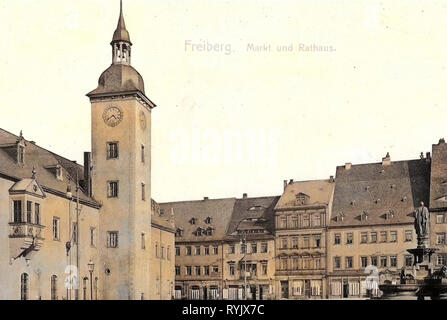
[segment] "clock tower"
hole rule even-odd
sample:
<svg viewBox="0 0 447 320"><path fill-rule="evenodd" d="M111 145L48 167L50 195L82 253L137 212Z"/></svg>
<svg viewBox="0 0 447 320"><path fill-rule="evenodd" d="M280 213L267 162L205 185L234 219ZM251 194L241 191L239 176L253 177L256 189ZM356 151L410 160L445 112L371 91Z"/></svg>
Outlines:
<svg viewBox="0 0 447 320"><path fill-rule="evenodd" d="M132 51L132 43L125 25L121 0L119 20L111 42L112 50L112 65L101 74L96 89L87 94L91 103L92 154L91 169L92 196L103 205L99 213L99 224L97 248L100 255L99 271L100 275L98 287L104 299L144 299L149 297L152 284L150 283L151 233L151 111L156 105L146 96L143 78L131 65Z"/></svg>

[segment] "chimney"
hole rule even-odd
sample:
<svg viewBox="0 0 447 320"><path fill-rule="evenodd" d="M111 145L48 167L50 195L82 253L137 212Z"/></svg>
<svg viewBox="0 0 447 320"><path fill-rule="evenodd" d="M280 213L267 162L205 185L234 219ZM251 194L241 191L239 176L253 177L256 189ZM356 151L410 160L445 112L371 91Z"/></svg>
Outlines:
<svg viewBox="0 0 447 320"><path fill-rule="evenodd" d="M388 151L386 155L383 159L382 157L382 165L385 166L391 165L391 160L389 152Z"/></svg>
<svg viewBox="0 0 447 320"><path fill-rule="evenodd" d="M247 193L243 193L243 199L247 199L248 196Z"/></svg>
<svg viewBox="0 0 447 320"><path fill-rule="evenodd" d="M335 182L334 176L332 174L329 179L330 184L331 183Z"/></svg>
<svg viewBox="0 0 447 320"><path fill-rule="evenodd" d="M431 160L431 153L430 152L426 152L426 162L430 162Z"/></svg>
<svg viewBox="0 0 447 320"><path fill-rule="evenodd" d="M209 197L204 197L204 201L209 200Z"/></svg>
<svg viewBox="0 0 447 320"><path fill-rule="evenodd" d="M289 180L289 184L291 184L295 181L292 179L291 179Z"/></svg>
<svg viewBox="0 0 447 320"><path fill-rule="evenodd" d="M91 156L91 152L84 152L84 188L88 196L92 197L92 184L91 173L92 167Z"/></svg>
<svg viewBox="0 0 447 320"><path fill-rule="evenodd" d="M345 170L350 170L352 165L352 163L345 163Z"/></svg>
<svg viewBox="0 0 447 320"><path fill-rule="evenodd" d="M440 139L438 144L440 144L445 143L445 139L443 138Z"/></svg>
<svg viewBox="0 0 447 320"><path fill-rule="evenodd" d="M284 192L288 184L287 180L284 180L283 182L284 190Z"/></svg>

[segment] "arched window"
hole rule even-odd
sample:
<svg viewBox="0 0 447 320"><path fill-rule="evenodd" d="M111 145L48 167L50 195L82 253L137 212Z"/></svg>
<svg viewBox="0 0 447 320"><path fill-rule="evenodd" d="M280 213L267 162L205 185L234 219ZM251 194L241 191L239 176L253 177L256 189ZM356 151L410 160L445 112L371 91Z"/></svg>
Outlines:
<svg viewBox="0 0 447 320"><path fill-rule="evenodd" d="M56 275L52 275L51 278L51 300L57 300L57 277Z"/></svg>
<svg viewBox="0 0 447 320"><path fill-rule="evenodd" d="M89 278L85 277L83 279L83 299L86 300L87 300L87 287L88 279Z"/></svg>
<svg viewBox="0 0 447 320"><path fill-rule="evenodd" d="M21 276L21 300L28 300L29 298L29 276L27 273L23 273Z"/></svg>

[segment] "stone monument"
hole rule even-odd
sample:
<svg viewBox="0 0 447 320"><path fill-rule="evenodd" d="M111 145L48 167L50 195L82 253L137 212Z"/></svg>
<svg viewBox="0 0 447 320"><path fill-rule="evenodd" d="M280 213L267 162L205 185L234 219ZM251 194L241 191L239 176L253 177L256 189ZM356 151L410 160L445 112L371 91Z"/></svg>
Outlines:
<svg viewBox="0 0 447 320"><path fill-rule="evenodd" d="M407 273L405 267L402 268L400 275L400 284L383 284L378 287L383 293L382 299L388 299L392 300L399 299L414 299L423 300L427 297L433 300L447 299L447 266L442 266L436 271L432 258L432 254L438 250L434 248L430 248L430 214L428 209L422 201L414 213L415 218L414 223L418 244L416 248L407 250L413 255L414 266L411 273Z"/></svg>

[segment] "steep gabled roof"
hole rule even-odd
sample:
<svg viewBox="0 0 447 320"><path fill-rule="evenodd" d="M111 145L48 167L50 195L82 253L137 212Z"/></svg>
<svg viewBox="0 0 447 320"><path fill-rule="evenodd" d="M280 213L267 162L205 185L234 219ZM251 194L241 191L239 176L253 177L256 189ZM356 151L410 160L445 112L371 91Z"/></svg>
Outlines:
<svg viewBox="0 0 447 320"><path fill-rule="evenodd" d="M424 159L419 160L397 161L387 165L376 163L337 167L336 180L330 227L353 226L386 224L411 223L415 220L413 216L415 208L419 206L420 201L427 203L429 195L429 184L430 164ZM367 220L360 220L361 213L367 213ZM386 219L387 215L392 218Z"/></svg>
<svg viewBox="0 0 447 320"><path fill-rule="evenodd" d="M236 199L234 198L229 198L225 199L210 199L195 201L188 201L164 203L160 203L160 209L164 211L164 214L170 214L173 210L176 229L181 228L183 231L183 236L176 239L176 241L195 242L212 241L223 240L226 231L231 218ZM209 226L214 228L212 235L195 236L195 232L199 226L200 227L206 230ZM212 218L211 224L207 224L205 221L208 216ZM192 218L196 218L196 224L191 224L190 222Z"/></svg>
<svg viewBox="0 0 447 320"><path fill-rule="evenodd" d="M24 179L31 178L33 169L36 169L36 180L46 191L51 190L57 193L65 194L69 184L74 193L75 187L76 171L80 180L83 178L83 167L74 162L53 153L41 147L30 141L24 140L26 145L25 150L25 159L23 165L17 165L16 151L14 147L15 143L21 138L0 128L0 174L13 180L18 181ZM80 200L95 206L100 206L97 202L86 194L81 187ZM62 169L63 181L57 179L54 173L49 168L57 166L60 165ZM71 176L71 181L67 178Z"/></svg>
<svg viewBox="0 0 447 320"><path fill-rule="evenodd" d="M233 240L240 237L237 233L237 231L247 232L247 238L253 239L272 235L274 231L274 208L280 197L278 196L272 196L268 197L261 197L237 199L233 211L226 235L226 240ZM249 233L253 230L265 230L265 233Z"/></svg>
<svg viewBox="0 0 447 320"><path fill-rule="evenodd" d="M334 190L334 183L329 180L313 180L311 181L298 181L289 183L284 190L283 194L276 205L275 210L279 210L299 206L296 202L296 196L300 194L309 197L307 205L330 205L331 203Z"/></svg>

